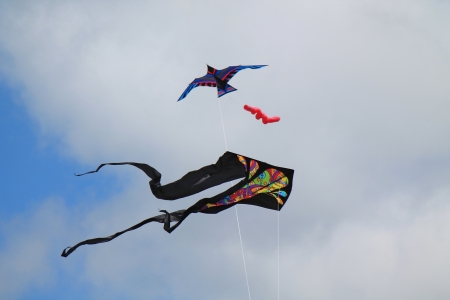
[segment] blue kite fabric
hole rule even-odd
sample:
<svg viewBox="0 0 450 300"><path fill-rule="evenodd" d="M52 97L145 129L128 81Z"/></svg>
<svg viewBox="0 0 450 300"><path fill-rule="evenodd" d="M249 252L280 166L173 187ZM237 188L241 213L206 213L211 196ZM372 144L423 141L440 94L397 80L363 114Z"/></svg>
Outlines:
<svg viewBox="0 0 450 300"><path fill-rule="evenodd" d="M242 178L239 182L223 192L210 198L203 198L190 207L184 210L179 210L171 213L161 210L164 213L147 219L125 230L116 233L108 237L89 239L63 250L61 256L66 257L82 245L89 245L108 242L124 233L138 228L148 223L153 222L163 223L166 231L170 233L176 229L190 214L195 213L216 214L237 204L247 204L280 211L284 207L292 189L294 170L271 165L267 163L230 152L225 152L216 163L188 173L178 180L165 185L160 185L161 174L152 167L146 164L129 162L101 164L96 170L82 174L77 176L98 172L104 165L131 165L143 171L150 179L150 189L156 198L167 200L174 200L195 194L214 186L237 179ZM171 222L176 222L172 227Z"/></svg>
<svg viewBox="0 0 450 300"><path fill-rule="evenodd" d="M205 76L198 78L191 82L183 93L178 100L179 101L185 98L189 93L193 89L199 86L217 87L218 97L221 97L226 94L238 90L227 83L238 72L245 69L259 69L268 65L261 65L231 66L221 70L218 70L208 65L207 66L207 73Z"/></svg>

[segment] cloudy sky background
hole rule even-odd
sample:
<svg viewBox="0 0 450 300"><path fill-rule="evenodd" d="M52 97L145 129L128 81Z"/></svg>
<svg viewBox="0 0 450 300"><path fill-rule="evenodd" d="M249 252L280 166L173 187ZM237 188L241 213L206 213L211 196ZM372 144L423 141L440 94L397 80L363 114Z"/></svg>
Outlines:
<svg viewBox="0 0 450 300"><path fill-rule="evenodd" d="M155 199L149 190L147 177L131 167L108 168L97 174L79 178L72 175L111 161L135 161L148 163L160 171L166 184L189 172L216 161L225 150L219 107L214 88L195 88L183 102L175 102L190 81L205 74L207 64L219 68L241 64L269 64L265 69L241 71L230 83L239 90L221 98L228 150L296 170L293 192L280 216L280 299L448 299L450 295L450 104L450 3L443 1L371 1L109 1L0 1L0 132L1 138L0 201L0 299L249 299L234 208L214 216L192 215L170 236L157 224L151 224L106 244L82 247L67 258L60 258L61 250L87 238L109 235L158 213L158 209L185 209L198 199L221 192L228 185L214 188L198 195L172 202ZM241 205L238 210L252 299L277 299L277 212ZM245 104L261 107L268 115L281 115L281 122L264 126L241 107Z"/></svg>

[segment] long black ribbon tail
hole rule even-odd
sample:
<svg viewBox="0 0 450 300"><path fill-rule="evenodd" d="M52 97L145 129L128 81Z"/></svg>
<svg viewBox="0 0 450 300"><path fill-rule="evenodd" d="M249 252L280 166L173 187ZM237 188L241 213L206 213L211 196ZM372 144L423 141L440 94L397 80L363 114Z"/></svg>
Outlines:
<svg viewBox="0 0 450 300"><path fill-rule="evenodd" d="M191 206L189 209L176 211L172 213L170 213L165 210L160 210L160 212L164 212L165 213L164 224L164 230L169 233L173 232L184 220L184 219L192 213L196 212ZM178 222L172 226L169 224L172 222Z"/></svg>
<svg viewBox="0 0 450 300"><path fill-rule="evenodd" d="M166 223L168 223L170 228L170 222L174 222L179 221L185 210L180 210L169 214L167 211L160 211L166 213L164 214L158 215L147 219L125 230L116 233L110 236L106 237L89 239L81 242L72 247L68 247L64 249L61 255L63 258L68 256L79 247L83 245L90 245L108 242L112 240L126 232L134 230L148 223L153 222L164 223L166 228Z"/></svg>
<svg viewBox="0 0 450 300"><path fill-rule="evenodd" d="M147 164L130 162L122 162L118 163L104 163L100 165L99 166L96 170L91 171L81 174L74 174L77 176L81 176L98 172L101 168L107 165L131 165L141 170L150 178L155 181L159 182L161 175L157 170Z"/></svg>
<svg viewBox="0 0 450 300"><path fill-rule="evenodd" d="M170 228L170 218L171 220L170 215L171 217L170 213L165 210L160 210L160 212L164 212L165 213L164 218L164 222L163 220L164 224L164 230L168 232L168 231Z"/></svg>

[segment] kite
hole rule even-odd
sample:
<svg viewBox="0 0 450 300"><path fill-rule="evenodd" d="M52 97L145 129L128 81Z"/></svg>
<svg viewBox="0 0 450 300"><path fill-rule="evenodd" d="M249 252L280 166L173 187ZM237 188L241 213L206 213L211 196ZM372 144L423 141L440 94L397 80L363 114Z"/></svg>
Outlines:
<svg viewBox="0 0 450 300"><path fill-rule="evenodd" d="M209 165L188 173L178 180L165 185L160 185L161 174L152 167L146 164L129 162L101 164L97 169L77 176L98 172L104 165L131 165L143 171L150 179L150 189L156 198L167 200L173 200L192 195L217 185L237 179L242 178L239 182L220 194L209 198L203 198L185 210L179 210L171 213L161 210L164 213L147 219L125 230L116 233L108 237L89 239L63 250L61 256L66 257L82 245L95 244L108 242L128 231L134 230L148 223L153 222L163 223L164 230L171 234L190 214L195 213L216 214L238 204L247 204L280 211L285 204L291 192L294 170L275 166L250 158L226 151L215 164ZM172 227L170 222L176 222Z"/></svg>
<svg viewBox="0 0 450 300"><path fill-rule="evenodd" d="M259 69L268 65L253 65L241 66L243 65L235 66L231 66L221 70L216 69L207 65L207 74L202 77L194 79L188 86L182 94L178 100L179 102L183 99L188 95L191 90L199 86L217 87L218 97L220 97L226 94L238 90L227 83L238 72L245 69Z"/></svg>
<svg viewBox="0 0 450 300"><path fill-rule="evenodd" d="M263 124L265 124L277 122L281 119L280 118L279 116L269 117L259 108L257 107L253 107L248 105L244 105L244 109L252 113L252 114L256 114L255 117L257 120L262 119Z"/></svg>

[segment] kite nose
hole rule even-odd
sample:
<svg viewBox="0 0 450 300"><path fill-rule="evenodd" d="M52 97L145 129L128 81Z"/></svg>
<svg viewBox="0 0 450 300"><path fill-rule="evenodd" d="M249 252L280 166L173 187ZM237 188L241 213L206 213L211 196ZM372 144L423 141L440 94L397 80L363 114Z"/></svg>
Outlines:
<svg viewBox="0 0 450 300"><path fill-rule="evenodd" d="M208 65L207 66L207 73L211 74L215 74L216 73L216 69Z"/></svg>

